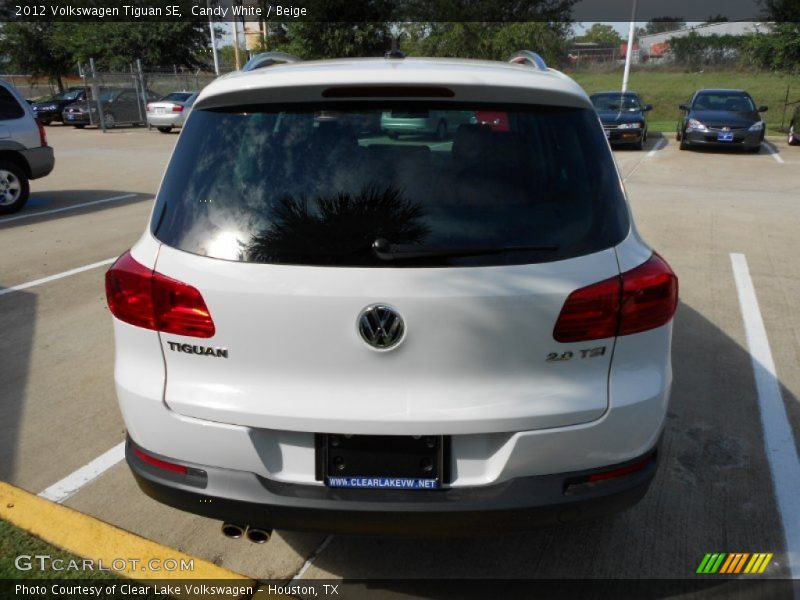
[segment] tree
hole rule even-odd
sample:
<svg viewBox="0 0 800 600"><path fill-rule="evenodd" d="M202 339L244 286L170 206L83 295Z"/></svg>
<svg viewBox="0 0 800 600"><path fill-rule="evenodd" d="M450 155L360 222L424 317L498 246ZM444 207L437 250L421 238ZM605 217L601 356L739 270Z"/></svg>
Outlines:
<svg viewBox="0 0 800 600"><path fill-rule="evenodd" d="M765 10L764 19L770 21L777 23L786 23L791 22L796 23L800 23L800 4L795 0L762 0L762 5Z"/></svg>
<svg viewBox="0 0 800 600"><path fill-rule="evenodd" d="M765 9L764 19L772 23L769 33L759 32L747 37L746 55L754 65L763 68L797 73L800 69L800 4L795 0L765 0L761 3Z"/></svg>
<svg viewBox="0 0 800 600"><path fill-rule="evenodd" d="M210 37L207 24L188 20L168 22L135 22L69 23L67 28L63 28L60 43L71 51L73 62L86 62L93 57L99 67L107 69L127 69L131 62L137 59L150 66L176 66L189 68L206 67L205 61L200 58L209 44Z"/></svg>
<svg viewBox="0 0 800 600"><path fill-rule="evenodd" d="M71 51L63 42L64 32L70 25L65 23L39 22L10 22L3 25L2 32L4 49L10 60L10 67L19 72L29 74L36 78L47 77L50 82L56 84L60 92L63 90L62 78L76 67Z"/></svg>
<svg viewBox="0 0 800 600"><path fill-rule="evenodd" d="M682 17L673 17L665 16L663 17L656 17L647 22L645 29L647 35L662 33L682 29L686 27L686 23Z"/></svg>
<svg viewBox="0 0 800 600"><path fill-rule="evenodd" d="M304 59L370 56L381 56L390 48L392 36L391 25L396 8L391 0L330 0L315 3L310 11L315 21L269 22L266 49L284 51Z"/></svg>
<svg viewBox="0 0 800 600"><path fill-rule="evenodd" d="M408 54L419 56L447 56L499 60L506 60L513 52L523 49L533 50L540 54L548 63L559 64L566 54L567 30L562 23L532 22L498 23L463 22L438 22L419 24L405 29L408 40L403 42L402 47Z"/></svg>
<svg viewBox="0 0 800 600"><path fill-rule="evenodd" d="M315 22L269 23L266 49L284 51L304 59L381 56L390 48L392 36L389 22L355 22Z"/></svg>
<svg viewBox="0 0 800 600"><path fill-rule="evenodd" d="M601 23L595 23L577 40L584 42L607 43L612 43L617 44L623 41L622 37L613 26Z"/></svg>

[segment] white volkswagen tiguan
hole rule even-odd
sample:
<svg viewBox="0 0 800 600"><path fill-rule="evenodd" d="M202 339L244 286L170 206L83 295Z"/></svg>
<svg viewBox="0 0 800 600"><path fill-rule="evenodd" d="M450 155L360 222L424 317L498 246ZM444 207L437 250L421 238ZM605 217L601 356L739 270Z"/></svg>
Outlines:
<svg viewBox="0 0 800 600"><path fill-rule="evenodd" d="M538 56L523 51L509 63L448 59L385 58L300 62L222 77L204 89L183 129L162 182L147 232L108 270L106 285L116 336L116 389L128 431L127 460L142 490L163 503L226 522L225 532L263 542L271 529L440 534L522 528L609 513L632 505L644 495L656 471L656 450L665 419L671 383L671 334L679 284L668 264L637 235L616 165L590 100L572 79L543 65ZM379 128L384 113L424 118L431 110L442 116L447 135L408 135L396 141Z"/></svg>

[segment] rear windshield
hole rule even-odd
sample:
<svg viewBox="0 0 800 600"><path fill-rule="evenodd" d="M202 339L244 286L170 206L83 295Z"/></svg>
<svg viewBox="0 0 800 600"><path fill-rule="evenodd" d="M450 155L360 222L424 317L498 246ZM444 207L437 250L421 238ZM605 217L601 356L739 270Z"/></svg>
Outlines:
<svg viewBox="0 0 800 600"><path fill-rule="evenodd" d="M83 91L79 89L77 90L67 90L53 96L52 100L56 101L61 100L69 101L78 99L81 95Z"/></svg>
<svg viewBox="0 0 800 600"><path fill-rule="evenodd" d="M592 95L590 99L597 110L607 110L638 111L641 107L637 96L633 95L607 94L600 94L596 95Z"/></svg>
<svg viewBox="0 0 800 600"><path fill-rule="evenodd" d="M558 107L397 103L390 105L293 105L282 111L272 105L193 111L181 135L158 196L152 231L161 242L184 251L216 258L259 263L374 267L469 266L548 262L595 252L617 245L629 231L628 215L613 160L593 110Z"/></svg>
<svg viewBox="0 0 800 600"><path fill-rule="evenodd" d="M189 92L174 92L176 93L171 93L160 99L163 101L171 101L184 102L188 100L193 94Z"/></svg>
<svg viewBox="0 0 800 600"><path fill-rule="evenodd" d="M692 108L695 110L709 110L732 111L751 112L756 110L753 101L748 95L741 93L734 93L716 92L714 93L705 93L697 95Z"/></svg>

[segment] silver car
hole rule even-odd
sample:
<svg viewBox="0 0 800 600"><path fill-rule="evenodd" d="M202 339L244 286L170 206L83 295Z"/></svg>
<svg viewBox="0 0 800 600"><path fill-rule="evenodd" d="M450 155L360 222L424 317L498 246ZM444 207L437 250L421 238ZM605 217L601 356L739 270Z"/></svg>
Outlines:
<svg viewBox="0 0 800 600"><path fill-rule="evenodd" d="M191 110L193 104L199 93L195 91L184 91L170 93L157 101L148 103L146 108L147 120L149 126L157 128L161 133L169 133L173 128L182 127L187 115Z"/></svg>
<svg viewBox="0 0 800 600"><path fill-rule="evenodd" d="M29 180L47 176L54 168L54 158L53 149L48 146L44 127L36 118L29 104L10 83L0 80L0 214L8 214L18 211L27 202L29 194Z"/></svg>

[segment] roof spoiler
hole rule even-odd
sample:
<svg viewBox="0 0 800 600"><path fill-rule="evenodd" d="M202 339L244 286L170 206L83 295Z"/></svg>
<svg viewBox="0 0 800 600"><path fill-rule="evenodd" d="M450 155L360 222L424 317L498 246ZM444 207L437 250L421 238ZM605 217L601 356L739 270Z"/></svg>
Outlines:
<svg viewBox="0 0 800 600"><path fill-rule="evenodd" d="M512 55L507 62L529 66L530 66L542 71L547 71L548 69L547 65L542 57L538 54L529 50L521 50Z"/></svg>
<svg viewBox="0 0 800 600"><path fill-rule="evenodd" d="M300 58L280 51L261 53L255 55L242 67L241 71L251 71L279 64L293 63L303 61Z"/></svg>

